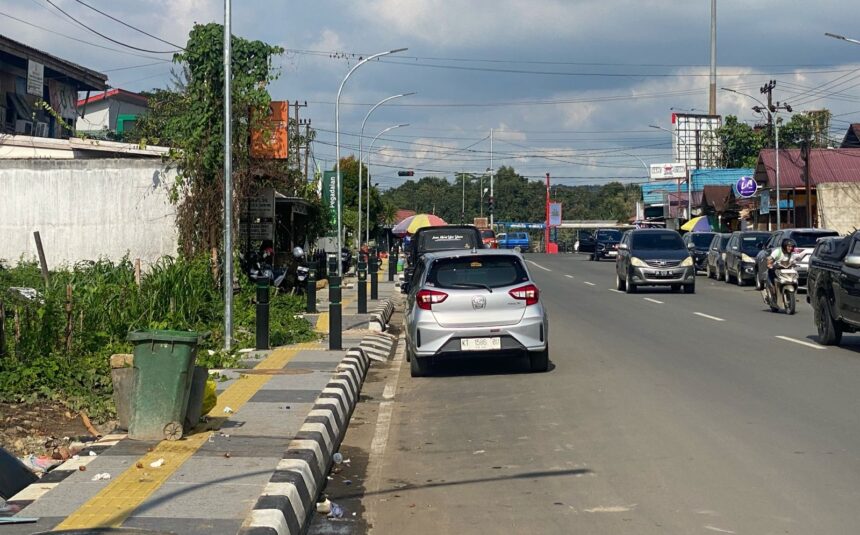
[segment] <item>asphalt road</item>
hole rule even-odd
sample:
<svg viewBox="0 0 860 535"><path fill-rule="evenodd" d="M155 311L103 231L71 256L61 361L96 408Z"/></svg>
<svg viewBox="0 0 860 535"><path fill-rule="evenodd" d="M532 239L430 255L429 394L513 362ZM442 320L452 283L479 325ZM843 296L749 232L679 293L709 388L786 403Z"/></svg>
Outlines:
<svg viewBox="0 0 860 535"><path fill-rule="evenodd" d="M523 361L453 363L438 369L435 377L411 379L406 365L377 369L365 385L366 402L360 404L343 448L357 459L349 469L350 487L333 480L329 493L356 516L342 524L317 520L312 532L428 533L747 534L855 534L860 528L860 335L846 336L843 348L823 348L815 343L811 308L801 299L796 316L769 313L755 290L699 278L695 296L657 290L628 295L614 292L614 264L587 262L584 256L526 255L551 315L551 372L531 375Z"/></svg>

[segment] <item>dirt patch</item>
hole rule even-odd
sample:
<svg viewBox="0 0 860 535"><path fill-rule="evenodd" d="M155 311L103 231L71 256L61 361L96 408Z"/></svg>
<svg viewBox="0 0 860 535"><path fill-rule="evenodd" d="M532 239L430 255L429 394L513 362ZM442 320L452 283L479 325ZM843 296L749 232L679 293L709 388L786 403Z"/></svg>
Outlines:
<svg viewBox="0 0 860 535"><path fill-rule="evenodd" d="M31 454L38 456L54 454L57 449L82 439L89 441L94 439L87 429L79 415L72 414L60 403L41 402L33 404L0 403L0 444L14 455L21 457Z"/></svg>

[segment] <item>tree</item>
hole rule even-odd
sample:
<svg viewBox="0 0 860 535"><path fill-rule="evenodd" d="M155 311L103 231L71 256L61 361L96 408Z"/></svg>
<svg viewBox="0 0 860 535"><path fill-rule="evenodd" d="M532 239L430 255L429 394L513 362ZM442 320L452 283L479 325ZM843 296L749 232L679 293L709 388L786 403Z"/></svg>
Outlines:
<svg viewBox="0 0 860 535"><path fill-rule="evenodd" d="M736 116L726 116L725 124L716 132L722 144L725 166L729 168L755 167L760 151L764 148L771 148L775 146L773 131L769 125L765 127L752 127L739 121ZM807 140L813 148L824 148L828 146L827 134L831 113L827 110L820 111L795 114L786 122L782 116L778 116L779 126L779 138L780 148L798 148Z"/></svg>

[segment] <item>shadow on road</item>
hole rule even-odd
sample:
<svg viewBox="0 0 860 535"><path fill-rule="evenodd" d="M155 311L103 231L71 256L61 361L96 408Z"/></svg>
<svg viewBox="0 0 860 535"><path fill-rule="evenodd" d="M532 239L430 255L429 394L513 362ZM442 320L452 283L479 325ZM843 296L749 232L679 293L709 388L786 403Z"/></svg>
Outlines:
<svg viewBox="0 0 860 535"><path fill-rule="evenodd" d="M520 357L461 357L433 361L428 377L480 376L526 374L532 374L528 358ZM550 360L548 373L554 371L557 366Z"/></svg>

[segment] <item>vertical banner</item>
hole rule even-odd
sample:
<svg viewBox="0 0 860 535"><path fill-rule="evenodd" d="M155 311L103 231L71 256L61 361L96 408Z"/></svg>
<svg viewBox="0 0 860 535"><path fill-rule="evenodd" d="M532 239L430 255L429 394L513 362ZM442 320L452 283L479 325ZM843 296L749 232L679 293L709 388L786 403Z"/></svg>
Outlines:
<svg viewBox="0 0 860 535"><path fill-rule="evenodd" d="M558 202L551 202L549 206L549 224L551 227L556 226L560 226L562 223L562 203Z"/></svg>
<svg viewBox="0 0 860 535"><path fill-rule="evenodd" d="M329 223L333 228L329 236L336 236L337 218L337 183L335 171L326 171L323 173L322 188L322 194L323 204L329 211Z"/></svg>

